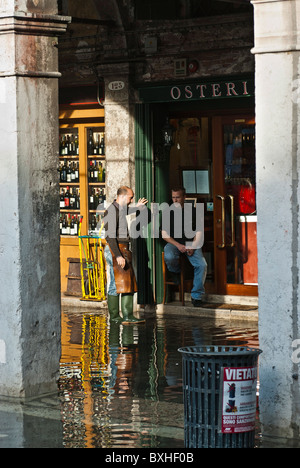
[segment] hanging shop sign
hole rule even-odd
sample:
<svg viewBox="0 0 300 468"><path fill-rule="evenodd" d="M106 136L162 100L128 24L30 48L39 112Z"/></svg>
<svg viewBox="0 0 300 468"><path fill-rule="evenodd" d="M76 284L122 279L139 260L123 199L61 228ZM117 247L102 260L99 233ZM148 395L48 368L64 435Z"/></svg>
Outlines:
<svg viewBox="0 0 300 468"><path fill-rule="evenodd" d="M245 98L254 97L254 81L253 77L248 79L236 79L216 80L207 82L205 81L201 81L190 83L183 83L179 84L140 88L139 93L140 99L144 102L180 102L214 100L222 99Z"/></svg>
<svg viewBox="0 0 300 468"><path fill-rule="evenodd" d="M220 412L221 420L219 426L222 433L235 433L250 432L255 430L256 406L257 374L257 367L224 367L222 370L222 384L221 403L222 407Z"/></svg>

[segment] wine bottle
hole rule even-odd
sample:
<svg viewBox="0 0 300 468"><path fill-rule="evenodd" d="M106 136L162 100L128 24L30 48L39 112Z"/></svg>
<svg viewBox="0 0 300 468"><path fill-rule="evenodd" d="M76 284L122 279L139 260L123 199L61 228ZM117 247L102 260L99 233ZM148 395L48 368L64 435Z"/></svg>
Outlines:
<svg viewBox="0 0 300 468"><path fill-rule="evenodd" d="M104 190L100 189L99 198L98 202L100 206L101 205L103 205L103 191ZM101 207L100 209L102 209L102 206Z"/></svg>
<svg viewBox="0 0 300 468"><path fill-rule="evenodd" d="M71 182L74 183L75 181L75 174L74 163L70 163L71 178Z"/></svg>
<svg viewBox="0 0 300 468"><path fill-rule="evenodd" d="M66 216L64 216L62 222L62 235L67 235L67 225Z"/></svg>
<svg viewBox="0 0 300 468"><path fill-rule="evenodd" d="M73 210L74 209L76 208L76 198L75 189L73 186L72 193L70 195L70 203L69 208Z"/></svg>
<svg viewBox="0 0 300 468"><path fill-rule="evenodd" d="M75 231L74 220L74 216L72 216L70 223L70 235L73 236L75 235Z"/></svg>
<svg viewBox="0 0 300 468"><path fill-rule="evenodd" d="M64 200L65 202L65 208L69 208L70 206L70 197L69 186L67 186L67 191L66 189L65 196Z"/></svg>
<svg viewBox="0 0 300 468"><path fill-rule="evenodd" d="M97 136L96 141L94 145L94 152L93 150L94 155L98 155L99 153L99 145L98 138Z"/></svg>
<svg viewBox="0 0 300 468"><path fill-rule="evenodd" d="M69 153L73 156L76 155L75 142L74 136L72 133L71 138L71 153Z"/></svg>
<svg viewBox="0 0 300 468"><path fill-rule="evenodd" d="M62 136L61 138L61 142L60 153L62 156L65 155L65 136Z"/></svg>
<svg viewBox="0 0 300 468"><path fill-rule="evenodd" d="M97 161L95 161L94 164L94 168L93 181L96 182L98 181L98 174Z"/></svg>
<svg viewBox="0 0 300 468"><path fill-rule="evenodd" d="M96 149L95 154L100 155L100 135L98 132L96 144Z"/></svg>
<svg viewBox="0 0 300 468"><path fill-rule="evenodd" d="M75 182L79 182L79 164L77 161L75 168Z"/></svg>
<svg viewBox="0 0 300 468"><path fill-rule="evenodd" d="M99 160L98 173L98 182L103 182L103 168L101 163Z"/></svg>
<svg viewBox="0 0 300 468"><path fill-rule="evenodd" d="M98 188L96 191L95 189L94 202L94 209L96 210L98 209L99 199Z"/></svg>
<svg viewBox="0 0 300 468"><path fill-rule="evenodd" d="M71 155L72 155L72 142L70 136L71 135L67 135L67 139L68 153L66 154Z"/></svg>
<svg viewBox="0 0 300 468"><path fill-rule="evenodd" d="M70 214L68 214L67 217L67 225L66 232L67 230L67 235L70 235L70 230L71 232L70 225Z"/></svg>
<svg viewBox="0 0 300 468"><path fill-rule="evenodd" d="M94 193L93 189L91 189L90 198L90 210L94 210L94 200L95 202L94 197Z"/></svg>
<svg viewBox="0 0 300 468"><path fill-rule="evenodd" d="M104 137L101 138L100 149L100 155L105 155L105 146Z"/></svg>
<svg viewBox="0 0 300 468"><path fill-rule="evenodd" d="M64 155L68 155L69 153L68 138L69 137L64 136Z"/></svg>
<svg viewBox="0 0 300 468"><path fill-rule="evenodd" d="M75 209L78 209L79 211L80 207L80 194L79 189L77 189L76 194L76 204Z"/></svg>
<svg viewBox="0 0 300 468"><path fill-rule="evenodd" d="M72 182L72 176L70 164L69 162L67 169L67 177L66 181L68 182Z"/></svg>
<svg viewBox="0 0 300 468"><path fill-rule="evenodd" d="M76 214L74 217L74 235L77 236L78 234L78 218Z"/></svg>
<svg viewBox="0 0 300 468"><path fill-rule="evenodd" d="M106 196L104 188L102 191L103 208L104 210L106 207Z"/></svg>
<svg viewBox="0 0 300 468"><path fill-rule="evenodd" d="M65 158L64 161L61 172L61 182L66 182L67 180L67 164Z"/></svg>
<svg viewBox="0 0 300 468"><path fill-rule="evenodd" d="M88 155L93 155L94 153L94 145L93 134L92 129L89 130L88 147Z"/></svg>
<svg viewBox="0 0 300 468"><path fill-rule="evenodd" d="M88 175L88 180L89 182L93 182L94 180L94 176L93 163L94 162L90 161L90 165Z"/></svg>
<svg viewBox="0 0 300 468"><path fill-rule="evenodd" d="M59 168L58 169L60 182L62 182L62 169L63 165L60 161L59 166Z"/></svg>
<svg viewBox="0 0 300 468"><path fill-rule="evenodd" d="M76 134L75 137L74 141L75 149L75 155L79 155L79 147L78 134Z"/></svg>
<svg viewBox="0 0 300 468"><path fill-rule="evenodd" d="M64 190L62 189L60 196L60 209L64 209L65 207L65 199Z"/></svg>

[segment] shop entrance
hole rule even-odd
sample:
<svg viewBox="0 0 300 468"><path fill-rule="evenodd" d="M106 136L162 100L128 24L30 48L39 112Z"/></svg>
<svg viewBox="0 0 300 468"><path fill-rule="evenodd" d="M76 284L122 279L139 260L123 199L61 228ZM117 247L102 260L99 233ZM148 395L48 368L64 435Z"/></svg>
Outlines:
<svg viewBox="0 0 300 468"><path fill-rule="evenodd" d="M255 186L255 121L253 116L238 114L230 117L212 116L174 117L169 121L174 128L174 144L170 152L169 167L169 178L170 190L173 186L184 185L187 193L187 202L204 203L205 219L205 240L203 249L208 265L206 288L207 293L235 295L254 296L258 295L257 250L256 228L257 224Z"/></svg>

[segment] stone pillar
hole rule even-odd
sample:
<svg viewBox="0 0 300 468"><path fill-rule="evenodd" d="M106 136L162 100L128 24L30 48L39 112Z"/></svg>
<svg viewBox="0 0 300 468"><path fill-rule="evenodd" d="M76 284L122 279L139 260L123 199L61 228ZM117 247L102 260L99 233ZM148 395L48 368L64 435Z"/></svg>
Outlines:
<svg viewBox="0 0 300 468"><path fill-rule="evenodd" d="M20 398L56 390L60 355L60 299L58 181L58 72L58 56L56 36L65 31L68 18L57 17L57 0L0 0L0 139L1 143L0 160L0 315L0 395Z"/></svg>
<svg viewBox="0 0 300 468"><path fill-rule="evenodd" d="M299 180L300 144L300 0L253 0L255 15L255 47L253 51L256 57L257 188L258 223L259 304L259 340L263 353L260 358L260 416L263 433L285 437L299 437L300 415L299 387L300 383L299 364L299 350L300 329L299 252L300 242L299 209L300 193Z"/></svg>
<svg viewBox="0 0 300 468"><path fill-rule="evenodd" d="M116 73L105 74L105 120L106 154L106 173L107 199L109 203L115 198L117 189L122 185L131 186L134 191L135 181L135 167L134 162L135 158L134 141L134 122L133 107L130 101L130 91L129 74L121 70L118 74Z"/></svg>

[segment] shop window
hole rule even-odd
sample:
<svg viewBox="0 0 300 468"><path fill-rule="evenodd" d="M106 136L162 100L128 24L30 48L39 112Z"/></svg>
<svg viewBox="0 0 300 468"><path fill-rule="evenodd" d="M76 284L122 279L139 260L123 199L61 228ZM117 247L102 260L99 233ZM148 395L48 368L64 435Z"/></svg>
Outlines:
<svg viewBox="0 0 300 468"><path fill-rule="evenodd" d="M171 119L170 123L175 128L174 141L170 154L170 186L176 186L180 185L184 182L192 184L192 180L199 185L198 189L193 190L189 189L188 192L197 194L207 197L210 192L210 173L211 161L210 128L208 118L192 118ZM198 184L202 181L202 186L205 181L205 189Z"/></svg>
<svg viewBox="0 0 300 468"><path fill-rule="evenodd" d="M169 167L169 181L170 189L183 185L186 188L187 202L198 203L204 203L205 243L203 247L203 253L207 262L208 266L206 282L214 282L214 238L213 225L214 219L213 204L212 181L212 153L211 120L207 117L184 117L178 118L170 119L170 123L174 129L174 144L171 148L170 152Z"/></svg>

